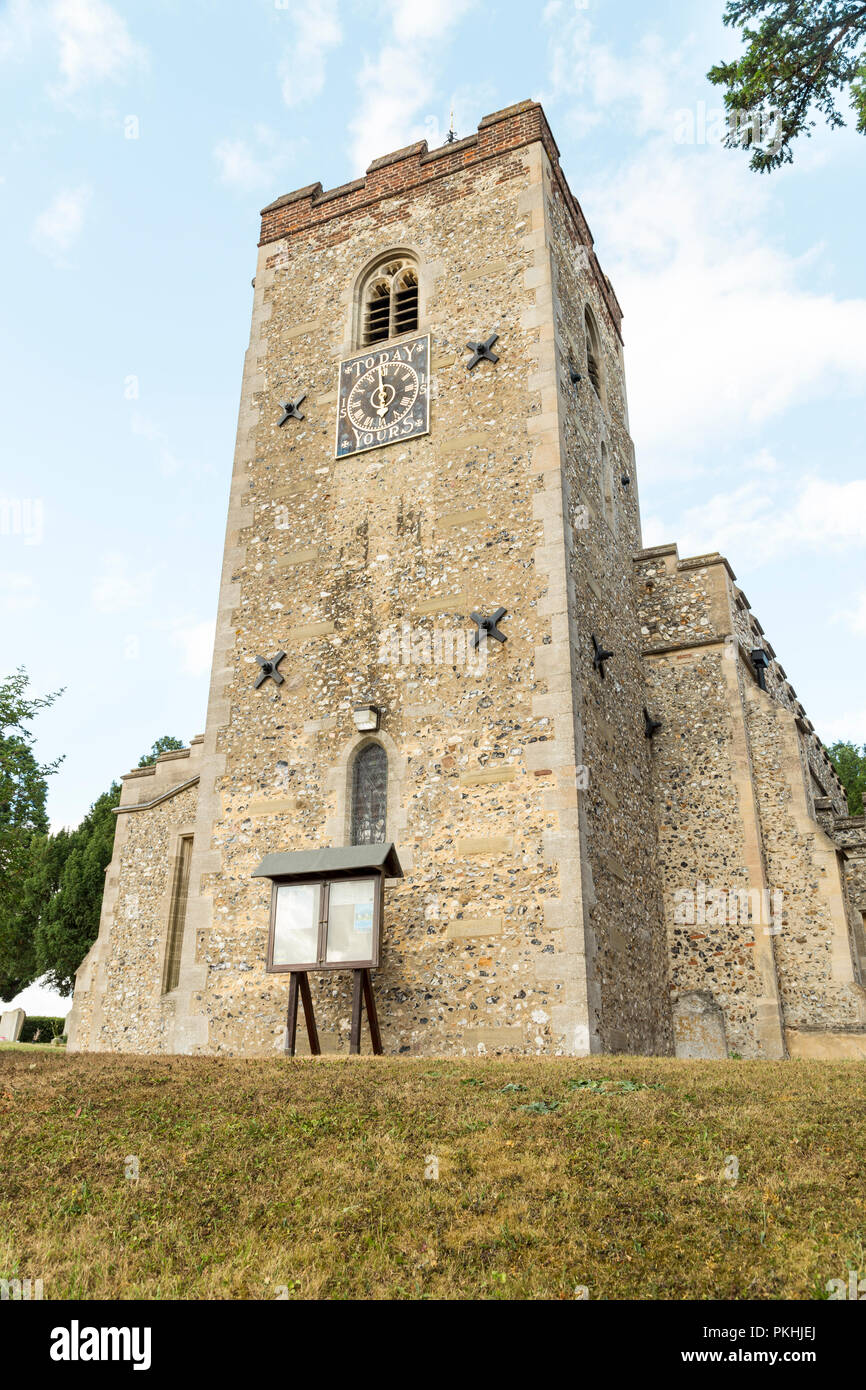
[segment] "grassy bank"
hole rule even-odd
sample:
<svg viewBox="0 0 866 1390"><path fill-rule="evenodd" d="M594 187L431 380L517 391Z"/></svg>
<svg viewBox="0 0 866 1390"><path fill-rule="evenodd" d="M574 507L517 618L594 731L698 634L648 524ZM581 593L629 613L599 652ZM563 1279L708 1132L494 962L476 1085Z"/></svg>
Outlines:
<svg viewBox="0 0 866 1390"><path fill-rule="evenodd" d="M815 1298L852 1267L866 1275L862 1158L866 1145L866 1069L855 1063L691 1063L639 1058L441 1061L397 1058L237 1060L58 1056L28 1048L0 1060L0 1127L4 1159L0 1203L0 1277L43 1278L45 1298L273 1298L282 1290L301 1298L572 1298L579 1284L594 1298Z"/></svg>

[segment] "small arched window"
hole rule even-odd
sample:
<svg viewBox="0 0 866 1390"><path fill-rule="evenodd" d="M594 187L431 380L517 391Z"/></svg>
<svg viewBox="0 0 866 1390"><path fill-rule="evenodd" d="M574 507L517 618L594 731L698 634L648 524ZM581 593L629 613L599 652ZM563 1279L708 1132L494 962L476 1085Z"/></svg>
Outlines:
<svg viewBox="0 0 866 1390"><path fill-rule="evenodd" d="M352 845L378 844L386 841L387 800L387 755L384 748L378 743L369 743L362 747L355 758L352 773L351 841Z"/></svg>
<svg viewBox="0 0 866 1390"><path fill-rule="evenodd" d="M365 347L418 329L419 316L419 285L417 264L409 255L401 254L386 258L369 273L362 288L361 301L361 324L360 345Z"/></svg>
<svg viewBox="0 0 866 1390"><path fill-rule="evenodd" d="M599 399L604 405L604 392L603 363L600 340L596 324L591 310L588 305L585 311L585 330L588 376Z"/></svg>

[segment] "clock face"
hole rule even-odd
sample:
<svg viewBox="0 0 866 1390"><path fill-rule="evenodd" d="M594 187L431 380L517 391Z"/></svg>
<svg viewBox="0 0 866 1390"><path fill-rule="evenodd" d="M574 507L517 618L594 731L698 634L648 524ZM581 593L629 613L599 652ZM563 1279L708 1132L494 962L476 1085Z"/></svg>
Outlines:
<svg viewBox="0 0 866 1390"><path fill-rule="evenodd" d="M339 381L336 453L339 457L400 441L429 431L429 335L386 347L371 346L364 354L341 363Z"/></svg>

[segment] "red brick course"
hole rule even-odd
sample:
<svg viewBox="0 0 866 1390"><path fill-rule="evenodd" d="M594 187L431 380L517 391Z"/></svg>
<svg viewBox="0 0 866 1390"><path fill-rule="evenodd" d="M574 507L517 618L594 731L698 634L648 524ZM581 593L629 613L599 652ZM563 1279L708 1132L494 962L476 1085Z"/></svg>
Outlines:
<svg viewBox="0 0 866 1390"><path fill-rule="evenodd" d="M373 160L364 177L325 192L320 182L301 188L280 198L262 210L260 246L320 228L327 222L376 210L383 224L405 214L407 193L413 196L435 185L438 198L445 202L459 198L467 190L438 182L455 175L469 174L471 183L479 166L492 159L503 160L502 179L513 177L520 168L511 157L513 152L536 142L542 143L552 166L556 197L561 197L568 211L575 242L587 248L595 277L617 333L621 336L622 313L611 284L601 270L593 251L593 239L581 209L560 169L558 149L540 103L525 101L484 117L474 135L430 151L425 140ZM399 209L376 209L377 204L400 196ZM337 243L342 236L336 231L326 239Z"/></svg>

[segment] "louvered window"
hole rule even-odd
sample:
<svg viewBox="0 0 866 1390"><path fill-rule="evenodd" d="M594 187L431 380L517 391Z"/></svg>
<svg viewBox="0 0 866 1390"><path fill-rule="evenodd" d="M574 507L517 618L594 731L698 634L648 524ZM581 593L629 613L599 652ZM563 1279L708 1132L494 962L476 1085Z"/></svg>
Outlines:
<svg viewBox="0 0 866 1390"><path fill-rule="evenodd" d="M419 289L417 268L407 256L389 258L374 269L368 278L362 295L362 347L417 330L419 319Z"/></svg>
<svg viewBox="0 0 866 1390"><path fill-rule="evenodd" d="M394 302L393 313L393 336L416 330L418 326L418 281L414 270L406 269L395 284L393 298Z"/></svg>
<svg viewBox="0 0 866 1390"><path fill-rule="evenodd" d="M597 329L590 309L587 307L585 314L585 326L587 361L587 372L596 394L604 405L604 388L601 347Z"/></svg>
<svg viewBox="0 0 866 1390"><path fill-rule="evenodd" d="M389 282L377 282L370 290L367 304L366 315L365 346L387 339L390 335L391 291Z"/></svg>

